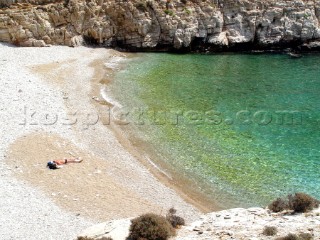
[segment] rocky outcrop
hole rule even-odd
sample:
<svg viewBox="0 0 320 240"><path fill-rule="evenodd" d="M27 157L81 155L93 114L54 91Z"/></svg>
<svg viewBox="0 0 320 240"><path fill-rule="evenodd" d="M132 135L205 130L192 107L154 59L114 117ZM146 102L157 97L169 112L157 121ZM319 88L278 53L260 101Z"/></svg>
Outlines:
<svg viewBox="0 0 320 240"><path fill-rule="evenodd" d="M269 210L261 208L251 208L247 209L239 208L225 210L218 212L213 212L202 216L199 220L194 222L187 226L183 227L177 231L177 236L172 239L179 240L188 240L192 239L203 240L225 240L229 239L246 240L261 240L274 239L288 235L290 233L298 235L303 233L313 237L312 239L320 239L320 209L315 209L309 213L294 214L290 212L272 213ZM111 237L115 240L125 240L129 233L130 219L124 219L103 223L89 228L79 235L80 236L98 240L104 237ZM265 227L274 227L278 230L275 236L265 236L263 233Z"/></svg>
<svg viewBox="0 0 320 240"><path fill-rule="evenodd" d="M315 239L320 239L320 209L316 209L309 213L295 214L291 212L271 213L270 210L259 208L251 208L247 209L239 208L205 214L198 221L194 222L189 226L183 227L179 232L175 240L185 240L194 239L203 240L207 239L216 240L227 239L250 240L261 240L274 239L288 235L290 233L298 235L302 233L308 233ZM277 232L275 236L265 236L263 233L265 227L276 227Z"/></svg>
<svg viewBox="0 0 320 240"><path fill-rule="evenodd" d="M131 223L131 219L119 219L121 220L116 220L102 223L92 226L86 229L81 233L78 236L78 238L82 238L97 239L97 240L105 238L110 237L114 240L125 240L129 234L129 230Z"/></svg>
<svg viewBox="0 0 320 240"><path fill-rule="evenodd" d="M83 38L87 43L100 45L108 47L117 47L129 50L139 50L143 51L156 50L192 50L209 51L226 50L281 49L292 47L304 50L320 49L320 28L319 24L320 16L320 0L309 1L305 0L164 0L67 0L63 1L45 0L0 0L0 41L8 42L23 46L45 46L51 44L59 44L73 46L81 44Z"/></svg>

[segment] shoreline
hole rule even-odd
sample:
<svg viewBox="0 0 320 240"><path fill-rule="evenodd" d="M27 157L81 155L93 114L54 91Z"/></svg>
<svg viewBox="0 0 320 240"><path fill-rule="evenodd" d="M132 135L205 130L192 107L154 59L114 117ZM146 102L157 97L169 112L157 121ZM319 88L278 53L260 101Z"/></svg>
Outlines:
<svg viewBox="0 0 320 240"><path fill-rule="evenodd" d="M178 214L186 219L188 223L199 220L201 213L208 211L205 199L197 199L197 193L185 191L184 186L188 186L186 182L176 182L156 167L157 161L148 162L139 150L139 145L127 138L122 130L115 124L108 125L108 117L105 113L112 105L101 99L100 91L101 85L111 81L112 73L110 69L106 69L106 60L112 63L112 58L125 57L123 53L105 49L80 48L76 50L65 47L54 47L45 49L33 48L17 48L0 44L0 48L5 54L0 57L0 80L3 84L0 90L1 107L0 118L3 123L0 127L3 141L0 145L0 168L2 172L0 182L3 187L0 192L3 197L0 201L6 215L0 220L0 224L6 230L0 233L0 237L20 239L28 238L37 239L72 239L84 229L98 222L137 216L150 211L163 215L171 207L178 209ZM80 164L70 164L57 171L52 171L45 168L46 162L51 159L80 156L84 158L84 162ZM71 121L76 109L79 122L75 124L62 124ZM58 115L57 124L49 124L53 113ZM196 232L182 232L185 236L198 236ZM93 114L98 112L100 117L97 122ZM47 112L49 117L38 120L38 115L43 117ZM204 229L205 234L214 234ZM35 110L35 118L30 117ZM207 216L218 214L213 212ZM235 218L235 226L239 223Z"/></svg>
<svg viewBox="0 0 320 240"><path fill-rule="evenodd" d="M154 155L150 156L144 148L148 146L144 145L138 146L133 143L134 139L127 139L128 133L123 129L121 129L121 125L111 123L107 126L111 129L122 146L151 172L161 183L177 192L178 195L188 203L194 206L202 212L206 213L223 209L217 203L211 200L201 192L191 187L190 186L191 182L176 171L172 169L168 170L171 167L163 162L157 161L151 157L157 157ZM95 96L99 95L105 100L96 100L95 105L100 113L101 109L98 108L106 105L112 108L113 107L122 104L107 96L103 96L101 92L103 89L103 85L106 86L112 82L115 74L126 65L125 61L120 60L118 68L114 69L106 67L104 62L98 61L91 65L95 70L95 77L92 78L92 95ZM132 53L122 53L127 55L123 58L135 58L138 56L133 56ZM178 175L173 178L172 175ZM167 174L166 170L170 171ZM112 73L108 72L112 70Z"/></svg>
<svg viewBox="0 0 320 240"><path fill-rule="evenodd" d="M160 156L153 151L151 146L148 146L147 143L141 142L136 143L136 139L134 135L129 133L124 129L121 128L121 124L115 124L111 121L108 127L112 130L116 137L123 147L149 170L160 182L173 189L188 203L194 206L204 213L226 209L223 205L216 202L210 199L209 196L196 189L197 186L191 186L195 184L166 163L160 160ZM105 106L114 107L123 106L111 97L102 95L103 86L107 86L112 82L116 72L126 67L126 60L120 60L118 64L118 68L114 69L106 67L103 63L98 61L92 65L95 69L95 72L101 77L94 77L92 81L93 97L98 95L105 100L96 100L95 104L100 112L99 105ZM127 53L126 59L132 59L137 58L137 56L133 56L132 53ZM105 76L107 73L107 79ZM146 147L149 150L145 150Z"/></svg>
<svg viewBox="0 0 320 240"><path fill-rule="evenodd" d="M92 93L92 78L99 77L99 72L95 73L92 65L96 61L103 64L105 60L111 59L113 55L123 55L113 50L87 48L81 47L76 49L65 47L39 48L18 48L3 44L0 48L5 54L1 56L0 60L6 63L6 67L1 67L3 86L1 90L5 114L1 116L3 124L4 142L0 147L1 153L0 162L2 167L8 169L10 179L16 181L19 186L26 184L42 196L36 198L30 197L25 199L18 193L3 200L13 203L11 212L16 211L20 217L16 217L9 213L5 219L11 218L2 225L8 230L3 235L19 238L24 235L28 224L21 226L19 231L14 228L20 222L32 222L38 213L40 220L44 214L42 207L33 208L33 202L40 204L50 201L60 211L58 219L66 218L58 221L50 220L49 230L44 234L40 229L47 229L40 221L34 231L35 239L51 238L56 228L64 229L68 213L82 223L74 224L74 228L57 235L61 239L68 239L81 229L97 221L130 217L134 217L146 212L154 212L163 215L170 207L175 207L187 221L193 221L201 214L196 208L188 203L179 196L176 191L160 181L140 162L122 146L112 130L104 125L104 111L100 112L102 117L96 122L95 115L97 111L95 106L98 100ZM71 164L64 166L61 170L52 171L45 168L47 160L81 156L85 159L82 164ZM13 201L18 201L25 205L30 206L30 210L38 212L22 217L23 208L17 208ZM75 115L77 120L76 124L70 124ZM56 122L50 123L54 116L58 117ZM3 192L8 188L5 182ZM105 109L109 106L98 104ZM33 117L32 111L37 112Z"/></svg>

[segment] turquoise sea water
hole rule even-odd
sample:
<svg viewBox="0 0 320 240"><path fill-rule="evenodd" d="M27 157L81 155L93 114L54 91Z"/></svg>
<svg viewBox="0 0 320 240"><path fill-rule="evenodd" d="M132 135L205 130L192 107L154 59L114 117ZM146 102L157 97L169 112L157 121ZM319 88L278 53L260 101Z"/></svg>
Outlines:
<svg viewBox="0 0 320 240"><path fill-rule="evenodd" d="M129 123L124 128L131 129L139 140L145 143L165 162L193 182L204 194L228 207L265 205L274 198L298 191L306 192L320 198L320 70L320 55L308 55L296 60L284 55L250 55L242 54L200 55L150 54L139 55L128 62L126 68L117 73L114 81L109 86L114 97L129 113L126 117Z"/></svg>

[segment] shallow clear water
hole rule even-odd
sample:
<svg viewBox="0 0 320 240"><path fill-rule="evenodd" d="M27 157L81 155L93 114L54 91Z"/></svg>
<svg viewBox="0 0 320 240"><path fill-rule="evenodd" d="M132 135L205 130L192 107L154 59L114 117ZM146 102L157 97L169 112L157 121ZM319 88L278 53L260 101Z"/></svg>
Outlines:
<svg viewBox="0 0 320 240"><path fill-rule="evenodd" d="M242 55L238 54L216 55L192 55L154 54L141 54L127 63L126 68L117 74L113 83L109 86L113 95L129 112L128 117L130 124L125 126L134 130L139 139L149 144L165 162L192 180L203 192L227 207L240 206L244 207L267 203L275 197L298 191L303 191L320 198L320 116L319 112L320 102L320 55L305 56L299 59L292 59L285 55Z"/></svg>

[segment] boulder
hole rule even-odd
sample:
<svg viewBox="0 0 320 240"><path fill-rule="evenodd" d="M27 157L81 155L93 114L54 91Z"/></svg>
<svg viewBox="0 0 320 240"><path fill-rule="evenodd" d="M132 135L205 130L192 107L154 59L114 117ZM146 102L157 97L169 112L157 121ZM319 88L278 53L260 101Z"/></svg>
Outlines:
<svg viewBox="0 0 320 240"><path fill-rule="evenodd" d="M78 235L78 237L86 237L99 240L100 239L104 237L110 237L114 240L126 240L126 238L129 234L129 230L131 223L131 218L127 218L129 219L123 219L111 221L106 222L95 225L88 228Z"/></svg>

